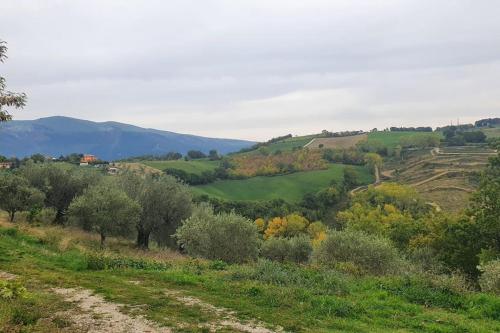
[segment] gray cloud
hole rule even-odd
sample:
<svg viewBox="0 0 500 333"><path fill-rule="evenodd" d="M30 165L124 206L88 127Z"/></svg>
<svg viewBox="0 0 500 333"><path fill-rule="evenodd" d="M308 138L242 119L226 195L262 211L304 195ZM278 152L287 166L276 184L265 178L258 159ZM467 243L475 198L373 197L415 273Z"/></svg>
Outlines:
<svg viewBox="0 0 500 333"><path fill-rule="evenodd" d="M28 92L29 103L25 110L14 113L18 120L58 114L100 121L113 120L168 130L215 136L263 139L288 133L303 134L327 129L336 130L406 125L446 124L453 120L470 121L480 117L499 116L500 62L500 3L494 0L472 1L318 1L184 1L180 2L152 1L43 1L3 0L0 4L0 38L9 41L9 59L0 69L7 78L10 89Z"/></svg>

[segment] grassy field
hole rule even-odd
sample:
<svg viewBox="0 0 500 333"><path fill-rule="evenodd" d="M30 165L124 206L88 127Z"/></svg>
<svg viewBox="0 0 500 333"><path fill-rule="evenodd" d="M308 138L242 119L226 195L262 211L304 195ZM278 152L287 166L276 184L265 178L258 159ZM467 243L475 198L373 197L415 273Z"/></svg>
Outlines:
<svg viewBox="0 0 500 333"><path fill-rule="evenodd" d="M321 147L320 145L325 148L338 149L345 149L355 147L358 142L365 140L367 140L367 134L362 134L358 135L340 137L317 138L312 141L307 147L312 149Z"/></svg>
<svg viewBox="0 0 500 333"><path fill-rule="evenodd" d="M141 161L141 163L153 168L163 171L167 168L179 169L186 172L200 175L204 171L210 171L214 170L218 167L219 163L218 161L211 161L205 159L201 160L193 160L189 161L181 160L155 161Z"/></svg>
<svg viewBox="0 0 500 333"><path fill-rule="evenodd" d="M496 138L500 137L500 127L496 127L492 128L487 128L481 129L486 135L489 138Z"/></svg>
<svg viewBox="0 0 500 333"><path fill-rule="evenodd" d="M380 131L378 132L368 133L368 140L369 142L373 140L381 141L383 143L389 148L393 148L397 146L400 142L401 138L411 136L427 135L432 134L441 137L441 133L437 133L433 132L432 133L424 132L384 132Z"/></svg>
<svg viewBox="0 0 500 333"><path fill-rule="evenodd" d="M272 332L282 330L289 332L429 332L437 333L468 332L498 332L500 328L500 297L474 292L458 292L443 286L433 285L430 279L406 276L356 276L332 270L288 264L280 264L263 261L244 265L223 265L219 262L191 259L160 250L142 251L135 250L129 241L110 238L107 252L95 252L98 248L97 238L88 234L52 227L35 228L24 225L21 230L3 225L0 229L0 269L3 274L15 274L17 282L26 287L28 293L25 297L12 300L0 297L0 332L85 332L76 329L80 323L102 321L109 325L118 325L99 312L101 304L82 311L82 301L74 301L53 290L89 291L102 298L107 305L122 304L117 308L129 320L140 320L139 316L159 325L170 328L172 332L210 332L215 327L218 332L242 332L241 326L250 322L267 330L244 330L248 332ZM106 258L115 258L107 267L99 265ZM99 332L111 332L112 328L104 326Z"/></svg>
<svg viewBox="0 0 500 333"><path fill-rule="evenodd" d="M341 182L343 175L343 170L345 166L340 164L330 164L329 169L305 172L298 172L286 175L267 177L256 177L240 180L227 180L219 181L206 185L193 187L193 191L198 194L205 194L212 196L230 200L266 200L280 198L292 202L300 201L305 193L317 191L328 186L332 180ZM362 167L354 167L358 172L360 178L363 183L368 183L372 182L372 177L366 168Z"/></svg>

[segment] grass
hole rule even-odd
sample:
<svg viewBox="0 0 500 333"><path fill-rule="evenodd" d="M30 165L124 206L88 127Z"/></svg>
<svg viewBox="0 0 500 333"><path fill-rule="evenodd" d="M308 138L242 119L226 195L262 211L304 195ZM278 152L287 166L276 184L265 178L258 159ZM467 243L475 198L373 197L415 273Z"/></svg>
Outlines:
<svg viewBox="0 0 500 333"><path fill-rule="evenodd" d="M267 177L263 176L240 180L227 180L217 181L208 185L196 186L191 189L197 194L204 194L215 197L231 200L266 200L280 198L290 202L296 202L302 199L303 195L310 192L316 192L323 188L328 187L332 180L339 182L342 181L344 165L340 164L330 164L328 170L322 170L303 172L298 172L286 175L274 176ZM365 167L354 167L360 176L362 183L366 184L372 182L372 177Z"/></svg>
<svg viewBox="0 0 500 333"><path fill-rule="evenodd" d="M378 132L374 132L368 133L368 142L373 141L371 140L376 140L381 142L389 148L393 148L400 144L400 140L405 137L412 136L425 136L430 134L435 135L441 137L442 135L441 133L431 132L413 132L409 131L395 132L388 132L380 131Z"/></svg>
<svg viewBox="0 0 500 333"><path fill-rule="evenodd" d="M109 301L124 304L124 310L133 309L135 313L166 326L175 327L175 332L204 332L218 314L184 304L171 297L171 292L196 297L215 306L235 310L239 319L258 319L273 327L278 325L291 332L492 332L500 330L500 298L482 293L461 293L437 286L422 278L401 276L373 277L356 277L316 267L274 263L265 261L243 265L218 266L206 261L185 258L169 260L170 265L162 270L150 269L146 267L93 270L88 269L84 250L90 250L82 247L60 250L57 243L48 243L28 234L34 230L26 227L23 232L10 228L0 227L0 269L19 275L19 279L28 289L31 298L15 301L0 299L0 329L27 332L59 332L59 326L67 326L68 318L57 318L53 314L70 306L49 291L53 287L80 287L89 289L103 296ZM112 243L110 251L117 251L116 244ZM36 230L36 234L41 235L44 230Z"/></svg>
<svg viewBox="0 0 500 333"><path fill-rule="evenodd" d="M189 161L181 160L152 161L141 161L141 163L148 166L162 171L168 168L178 169L190 173L200 175L205 171L213 171L218 167L220 162L203 159L204 160L193 160Z"/></svg>
<svg viewBox="0 0 500 333"><path fill-rule="evenodd" d="M496 138L500 137L500 125L499 127L487 128L482 128L481 131L483 131L489 139L490 138Z"/></svg>

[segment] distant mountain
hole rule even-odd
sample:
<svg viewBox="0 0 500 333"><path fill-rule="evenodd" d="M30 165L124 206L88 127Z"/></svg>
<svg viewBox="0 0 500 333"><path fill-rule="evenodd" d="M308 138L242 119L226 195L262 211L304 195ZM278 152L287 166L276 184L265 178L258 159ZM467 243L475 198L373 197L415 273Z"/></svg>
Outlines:
<svg viewBox="0 0 500 333"><path fill-rule="evenodd" d="M72 153L83 153L92 154L102 159L111 160L149 154L157 155L172 151L184 154L190 150L199 150L205 152L214 149L223 154L236 151L251 146L254 142L241 140L210 138L198 136L144 128L116 122L95 122L60 116L31 120L19 120L0 124L0 155L22 157L38 153L55 157Z"/></svg>

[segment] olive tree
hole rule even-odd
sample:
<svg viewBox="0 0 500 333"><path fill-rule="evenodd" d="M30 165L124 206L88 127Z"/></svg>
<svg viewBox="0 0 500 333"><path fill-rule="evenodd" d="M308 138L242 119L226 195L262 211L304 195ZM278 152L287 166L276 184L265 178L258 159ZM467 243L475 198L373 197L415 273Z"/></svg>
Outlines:
<svg viewBox="0 0 500 333"><path fill-rule="evenodd" d="M33 163L29 163L21 168L21 174L28 179L31 185L42 191L45 195L45 202L46 206L54 208L56 212L54 223L61 224L65 223L65 218L69 205L75 197L82 193L84 189L91 185L97 184L102 177L96 170L83 170L75 167L71 168L62 165L50 163L43 163L37 164Z"/></svg>
<svg viewBox="0 0 500 333"><path fill-rule="evenodd" d="M10 221L14 220L15 213L19 211L25 211L43 205L44 195L42 192L37 189L30 186L28 181L24 178L10 173L0 173L0 208L8 212L9 213Z"/></svg>
<svg viewBox="0 0 500 333"><path fill-rule="evenodd" d="M107 236L129 236L134 233L134 228L139 218L141 209L138 203L127 196L125 192L110 182L105 182L101 184L92 186L84 190L83 194L75 198L69 207L70 222L83 228L84 230L97 232L100 236L101 242L101 247L103 247Z"/></svg>
<svg viewBox="0 0 500 333"><path fill-rule="evenodd" d="M222 260L231 263L239 263L254 260L257 256L259 251L260 241L257 226L253 221L232 212L228 213L214 214L212 207L202 203L194 212L192 216L183 222L176 232L175 237L180 245L184 247L188 254L205 258Z"/></svg>
<svg viewBox="0 0 500 333"><path fill-rule="evenodd" d="M12 118L8 111L4 110L3 107L8 107L21 108L25 106L26 100L26 95L23 93L16 93L6 90L6 86L5 79L0 76L0 123L11 120ZM6 58L7 47L5 41L0 40L0 63L3 63Z"/></svg>
<svg viewBox="0 0 500 333"><path fill-rule="evenodd" d="M187 186L177 181L174 177L166 175L158 176L146 174L142 175L130 172L126 172L120 176L120 183L129 196L137 201L140 205L142 209L141 214L136 226L137 232L137 246L148 249L151 236L162 246L175 246L175 242L171 237L183 219L185 219L190 216L192 207L192 200L190 192Z"/></svg>

